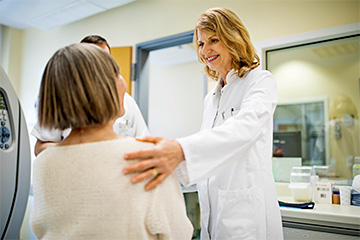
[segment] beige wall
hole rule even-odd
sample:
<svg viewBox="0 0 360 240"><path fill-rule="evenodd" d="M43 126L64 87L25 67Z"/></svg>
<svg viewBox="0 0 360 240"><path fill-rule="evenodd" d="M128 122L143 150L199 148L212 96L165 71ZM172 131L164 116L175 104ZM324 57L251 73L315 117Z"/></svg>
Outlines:
<svg viewBox="0 0 360 240"><path fill-rule="evenodd" d="M5 25L2 29L2 33L3 37L1 42L2 48L0 61L1 65L8 75L11 80L15 90L18 95L20 95L21 75L22 58L23 42L22 43L23 37L23 31L13 28L5 27Z"/></svg>
<svg viewBox="0 0 360 240"><path fill-rule="evenodd" d="M12 30L3 32L3 38L9 39L3 43L5 50L10 49L8 60L2 60L2 64L8 64L9 68L14 68L13 73L9 74L20 95L20 99L26 116L33 116L33 105L36 98L42 72L47 61L57 49L71 43L77 42L89 34L98 34L104 36L109 42L111 46L134 46L138 43L192 30L199 15L208 8L216 6L228 7L234 11L241 17L251 34L253 42L257 42L290 35L358 22L360 21L359 0L351 1L310 1L288 0L275 1L265 0L260 1L256 0L217 1L201 0L138 0L132 3L62 27L47 31L31 28L23 31L19 34L12 34ZM21 56L20 59L16 57L12 58L13 54ZM14 43L18 46L13 49Z"/></svg>
<svg viewBox="0 0 360 240"><path fill-rule="evenodd" d="M322 64L312 59L307 61L299 55L294 54L292 50L287 52L285 51L272 58L269 62L269 68L276 78L278 90L279 101L285 101L301 99L309 99L319 97L327 97L330 105L334 101L335 97L341 94L346 94L352 101L357 109L360 110L359 81L360 76L359 61L359 56L355 55L359 52L354 53L346 60L340 56L336 58L342 60L330 62L331 59L321 59ZM360 115L356 115L355 118L359 119Z"/></svg>

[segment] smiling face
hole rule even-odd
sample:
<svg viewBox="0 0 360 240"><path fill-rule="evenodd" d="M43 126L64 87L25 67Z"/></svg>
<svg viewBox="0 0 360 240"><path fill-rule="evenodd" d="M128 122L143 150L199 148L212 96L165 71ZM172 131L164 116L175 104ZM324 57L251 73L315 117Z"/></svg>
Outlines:
<svg viewBox="0 0 360 240"><path fill-rule="evenodd" d="M212 33L200 31L198 28L197 33L198 38L197 41L199 51L199 55L204 62L210 69L218 72L225 82L227 73L232 69L232 57L224 45L220 40L219 37Z"/></svg>

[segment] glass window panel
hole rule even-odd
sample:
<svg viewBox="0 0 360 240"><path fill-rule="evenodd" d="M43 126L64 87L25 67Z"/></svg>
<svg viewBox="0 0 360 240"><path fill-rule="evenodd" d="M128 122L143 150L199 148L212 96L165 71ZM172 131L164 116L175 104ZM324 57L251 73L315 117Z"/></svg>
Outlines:
<svg viewBox="0 0 360 240"><path fill-rule="evenodd" d="M279 104L274 115L274 131L301 131L302 166L327 166L327 171L322 176L333 180L338 183L350 183L354 176L353 167L355 162L360 160L360 126L359 121L360 99L360 36L356 35L347 37L280 49L269 50L266 54L267 68L276 78L279 94Z"/></svg>
<svg viewBox="0 0 360 240"><path fill-rule="evenodd" d="M284 104L279 104L274 114L274 132L296 132L300 131L301 135L301 150L302 164L303 166L322 165L326 165L326 152L324 128L325 121L324 116L324 102L314 102L310 103Z"/></svg>

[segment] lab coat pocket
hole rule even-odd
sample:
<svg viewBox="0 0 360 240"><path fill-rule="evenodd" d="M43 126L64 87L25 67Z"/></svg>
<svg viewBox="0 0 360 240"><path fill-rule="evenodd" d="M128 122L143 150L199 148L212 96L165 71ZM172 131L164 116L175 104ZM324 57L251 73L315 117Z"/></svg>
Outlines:
<svg viewBox="0 0 360 240"><path fill-rule="evenodd" d="M218 218L216 224L217 228L216 235L216 239L252 239L256 240L256 231L255 212L253 188L238 190L218 190Z"/></svg>

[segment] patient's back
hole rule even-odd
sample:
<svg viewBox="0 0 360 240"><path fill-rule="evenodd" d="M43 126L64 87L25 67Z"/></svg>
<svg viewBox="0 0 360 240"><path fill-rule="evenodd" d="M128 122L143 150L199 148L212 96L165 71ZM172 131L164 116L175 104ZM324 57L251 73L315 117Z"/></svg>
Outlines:
<svg viewBox="0 0 360 240"><path fill-rule="evenodd" d="M153 144L138 142L131 138L121 138L123 139L65 146L49 147L41 153L35 161L33 179L34 206L31 218L31 224L33 231L38 238L51 239L182 239L191 239L193 228L186 214L184 200L179 183L174 174L153 190L145 191L144 187L146 183L131 184L129 176L122 173L124 167L130 165L134 161L125 161L123 157L124 153L153 147Z"/></svg>

